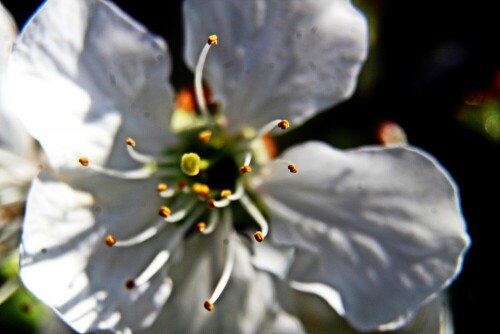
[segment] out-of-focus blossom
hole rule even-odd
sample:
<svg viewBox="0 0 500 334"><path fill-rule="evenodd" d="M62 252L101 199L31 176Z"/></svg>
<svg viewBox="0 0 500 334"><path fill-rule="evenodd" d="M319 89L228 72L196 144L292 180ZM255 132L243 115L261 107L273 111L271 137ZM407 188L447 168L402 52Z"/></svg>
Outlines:
<svg viewBox="0 0 500 334"><path fill-rule="evenodd" d="M13 19L0 2L0 260L5 259L17 252L21 227L21 221L28 187L30 182L38 173L38 168L35 161L36 153L33 139L29 136L21 122L5 102L5 87L4 78L8 59L12 45L17 35L17 28ZM9 294L2 294L3 298Z"/></svg>
<svg viewBox="0 0 500 334"><path fill-rule="evenodd" d="M367 36L365 19L346 0L248 1L222 0L185 0L186 62L195 71L195 103L189 103L189 94L177 100L182 109L199 108L190 125L180 121L173 132L167 127L174 108L173 90L168 82L170 62L165 43L106 0L49 0L28 24L14 50L9 72L9 95L31 134L40 141L56 173L42 172L31 186L21 248L21 276L27 287L79 332L105 329L126 332L149 328L151 332L171 333L226 332L230 333L303 332L303 326L280 306L272 277L283 279L293 289L318 295L360 331L390 328L403 324L426 302L448 285L459 271L468 240L453 180L431 156L413 147L370 147L349 151L339 151L323 143L309 142L293 147L276 158L270 153L269 135L298 124L350 96L366 52ZM202 86L202 72L213 96Z"/></svg>

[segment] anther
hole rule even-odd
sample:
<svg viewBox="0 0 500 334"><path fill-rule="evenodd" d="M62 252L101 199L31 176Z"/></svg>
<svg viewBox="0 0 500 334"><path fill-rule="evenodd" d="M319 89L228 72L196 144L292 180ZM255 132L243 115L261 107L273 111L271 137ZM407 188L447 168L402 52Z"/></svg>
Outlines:
<svg viewBox="0 0 500 334"><path fill-rule="evenodd" d="M205 131L201 131L198 135L199 140L205 143L207 143L210 139L212 135L212 132L209 130L203 130Z"/></svg>
<svg viewBox="0 0 500 334"><path fill-rule="evenodd" d="M254 237L256 241L260 243L263 242L265 237L264 236L262 232L260 231L258 231L254 233Z"/></svg>
<svg viewBox="0 0 500 334"><path fill-rule="evenodd" d="M126 139L126 144L129 146L134 147L136 146L136 142L131 138L130 137Z"/></svg>
<svg viewBox="0 0 500 334"><path fill-rule="evenodd" d="M208 300L206 300L203 305L206 310L210 312L211 311L214 309L214 305Z"/></svg>
<svg viewBox="0 0 500 334"><path fill-rule="evenodd" d="M200 196L207 197L210 193L210 189L208 185L200 183L194 183L192 186L192 192Z"/></svg>
<svg viewBox="0 0 500 334"><path fill-rule="evenodd" d="M204 231L205 231L206 227L207 226L205 222L199 222L196 226L196 228L195 228L198 233L200 233Z"/></svg>
<svg viewBox="0 0 500 334"><path fill-rule="evenodd" d="M159 210L159 215L165 218L168 218L171 214L171 210L170 208L166 206L162 206Z"/></svg>
<svg viewBox="0 0 500 334"><path fill-rule="evenodd" d="M212 45L217 45L218 43L218 37L215 35L210 35L207 40L207 44Z"/></svg>
<svg viewBox="0 0 500 334"><path fill-rule="evenodd" d="M288 121L286 120L281 120L278 124L277 126L281 129L283 130L288 129L290 125Z"/></svg>
<svg viewBox="0 0 500 334"><path fill-rule="evenodd" d="M177 183L177 187L180 191L185 190L183 189L187 186L187 182L185 180L181 180Z"/></svg>
<svg viewBox="0 0 500 334"><path fill-rule="evenodd" d="M298 170L294 164L289 164L288 166L288 170L292 173L297 173L298 171Z"/></svg>
<svg viewBox="0 0 500 334"><path fill-rule="evenodd" d="M183 173L189 176L194 176L198 174L199 174L200 168L200 163L201 159L199 155L195 153L185 153L181 158L181 162L180 166Z"/></svg>
<svg viewBox="0 0 500 334"><path fill-rule="evenodd" d="M86 157L80 157L78 160L81 165L86 167L87 166L89 165L89 159Z"/></svg>
<svg viewBox="0 0 500 334"><path fill-rule="evenodd" d="M215 204L216 203L215 199L210 199L209 201L208 199L207 206L207 207L211 209L216 207Z"/></svg>
<svg viewBox="0 0 500 334"><path fill-rule="evenodd" d="M157 192L162 192L167 190L168 188L167 184L161 183L157 185Z"/></svg>
<svg viewBox="0 0 500 334"><path fill-rule="evenodd" d="M244 165L240 167L240 172L244 174L248 173L252 171L252 168L248 165Z"/></svg>
<svg viewBox="0 0 500 334"><path fill-rule="evenodd" d="M226 190L222 190L220 196L222 197L220 198L226 199L230 196L232 195L232 191L228 189L224 189Z"/></svg>
<svg viewBox="0 0 500 334"><path fill-rule="evenodd" d="M113 247L115 245L117 240L116 239L113 235L108 235L105 239L105 244L109 247Z"/></svg>
<svg viewBox="0 0 500 334"><path fill-rule="evenodd" d="M136 285L134 280L132 279L128 279L125 283L124 285L127 290L132 290Z"/></svg>

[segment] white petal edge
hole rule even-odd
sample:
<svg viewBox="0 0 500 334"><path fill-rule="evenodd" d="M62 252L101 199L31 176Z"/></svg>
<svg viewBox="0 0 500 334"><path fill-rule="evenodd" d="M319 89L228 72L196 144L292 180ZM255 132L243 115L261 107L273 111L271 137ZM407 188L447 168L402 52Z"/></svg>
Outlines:
<svg viewBox="0 0 500 334"><path fill-rule="evenodd" d="M205 66L204 77L213 90L215 99L222 103L223 111L229 120L229 127L234 130L246 126L260 127L274 119L288 119L294 124L299 124L322 110L348 98L354 90L357 77L367 53L367 24L364 16L355 9L348 0L300 0L278 1L250 0L242 2L235 0L186 0L184 6L186 44L185 58L188 65L193 69L209 34L217 34L220 42L210 52Z"/></svg>
<svg viewBox="0 0 500 334"><path fill-rule="evenodd" d="M431 296L450 284L460 270L464 254L470 242L460 208L455 184L437 161L424 152L412 147L390 148L368 148L343 152L319 142L309 142L292 148L283 153L283 158L294 162L299 170L299 174L291 175L277 168L268 168L255 182L256 189L269 206L271 218L271 239L278 244L296 247L295 258L288 275L289 279L304 283L322 283L336 290L340 295L347 319L359 330L372 330L403 317L407 319Z"/></svg>
<svg viewBox="0 0 500 334"><path fill-rule="evenodd" d="M10 60L7 77L9 104L22 119L28 130L43 146L52 165L57 168L74 168L76 159L80 156L90 156L95 163L104 164L108 158L116 165L127 164L122 146L126 137L133 137L148 152L158 152L163 149L167 138L168 119L173 103L172 87L167 82L171 65L164 41L148 32L143 26L134 21L111 2L98 0L52 0L44 3L24 28L17 42Z"/></svg>

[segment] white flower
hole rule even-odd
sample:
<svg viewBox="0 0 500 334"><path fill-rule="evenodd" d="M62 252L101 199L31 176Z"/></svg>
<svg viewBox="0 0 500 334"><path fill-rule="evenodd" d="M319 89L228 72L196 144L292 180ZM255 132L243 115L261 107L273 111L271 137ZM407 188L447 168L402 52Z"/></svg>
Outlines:
<svg viewBox="0 0 500 334"><path fill-rule="evenodd" d="M167 81L171 67L165 43L105 0L49 0L26 27L13 53L9 74L10 95L30 133L41 142L56 173L41 172L30 190L22 241L21 277L26 286L79 332L106 329L128 332L150 327L152 332L168 333L225 332L229 333L302 332L300 322L279 307L271 273L302 291L318 294L358 329L370 330L402 323L430 298L447 286L458 272L468 240L454 184L439 163L414 147L370 148L343 152L316 141L292 147L275 160L261 159L259 144L278 126L297 125L322 110L350 96L367 48L366 22L347 0L292 0L286 1L186 0L184 8L186 37L185 60L194 70L200 116L192 120L202 126L174 133L167 128L173 111L173 90ZM206 101L201 84L202 72L214 96ZM208 34L217 33L220 43L206 56L215 39Z"/></svg>

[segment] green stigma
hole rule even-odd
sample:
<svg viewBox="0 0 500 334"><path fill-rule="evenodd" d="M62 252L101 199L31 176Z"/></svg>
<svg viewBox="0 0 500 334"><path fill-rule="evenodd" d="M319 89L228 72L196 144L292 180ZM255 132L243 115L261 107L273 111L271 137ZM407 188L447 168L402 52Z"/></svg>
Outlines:
<svg viewBox="0 0 500 334"><path fill-rule="evenodd" d="M195 153L185 153L181 158L181 169L183 173L189 176L195 176L199 173L200 169L200 165L201 159L199 155Z"/></svg>

